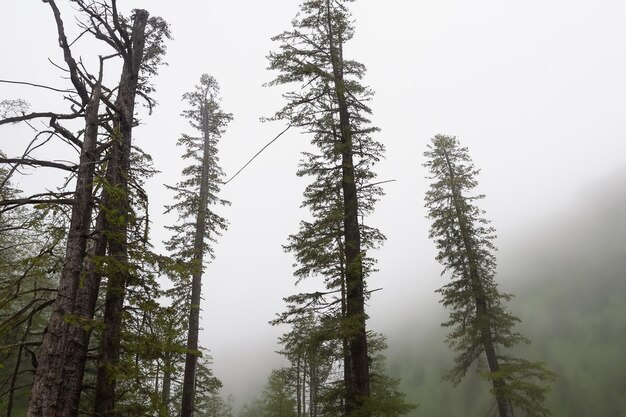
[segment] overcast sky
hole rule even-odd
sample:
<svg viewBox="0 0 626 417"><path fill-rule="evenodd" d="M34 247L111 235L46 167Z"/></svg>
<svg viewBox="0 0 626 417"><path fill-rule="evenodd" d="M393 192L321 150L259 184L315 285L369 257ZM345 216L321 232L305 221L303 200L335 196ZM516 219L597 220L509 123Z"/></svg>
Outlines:
<svg viewBox="0 0 626 417"><path fill-rule="evenodd" d="M369 222L387 235L388 243L376 254L380 271L371 279L370 288L384 288L373 296L369 308L371 328L388 333L393 344L395 323L416 320L416 332L428 318L418 312L439 310L434 290L442 284L433 243L429 241L423 198L428 185L422 154L430 138L438 133L457 135L481 168L480 191L488 195L481 204L497 229L500 265L515 257L511 249L527 230L551 214L574 209L571 205L583 199L582 191L620 173L626 168L626 2L567 0L486 1L408 0L358 0L351 6L356 23L356 36L345 48L346 58L359 60L369 68L364 82L375 90L372 121L383 130L377 138L387 146L387 159L376 168L381 180L395 179ZM278 0L201 1L119 0L124 11L138 6L170 22L174 39L168 43L167 63L156 80L158 106L152 116L141 114L142 125L134 131L135 143L153 155L156 167L163 172L148 183L155 245L168 237L162 226L175 220L161 216L163 205L172 202L162 183L175 184L182 165L175 143L181 132L191 132L179 114L185 108L180 96L194 87L203 72L211 74L221 83L224 110L235 114L220 147L222 165L228 177L285 127L279 123L259 123L260 116L268 116L282 106L281 89L261 87L272 78L265 56L276 47L269 38L288 28L298 9L298 1ZM225 382L225 392L242 397L258 386L278 360L273 343L281 331L266 324L283 308L281 298L299 290L293 287L292 257L280 249L306 213L299 208L306 180L295 177L300 152L308 147L308 138L291 129L223 190L223 196L234 204L219 211L230 221L230 228L216 246L216 258L205 273L201 343L213 352L215 373ZM40 1L0 0L0 79L38 82L63 88L69 84L47 59L63 62L49 6ZM35 110L64 109L60 95L26 87L0 84L0 99L26 98ZM16 156L29 139L27 129L0 129L0 148ZM21 178L20 188L33 191L47 182L40 174ZM80 53L87 62L93 58L93 51L84 47ZM66 27L73 32L71 14L65 14Z"/></svg>

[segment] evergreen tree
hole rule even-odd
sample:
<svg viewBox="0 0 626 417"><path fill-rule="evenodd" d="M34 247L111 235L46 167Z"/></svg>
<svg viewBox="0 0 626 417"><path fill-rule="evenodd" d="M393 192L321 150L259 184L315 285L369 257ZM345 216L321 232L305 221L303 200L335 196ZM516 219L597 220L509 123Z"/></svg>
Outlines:
<svg viewBox="0 0 626 417"><path fill-rule="evenodd" d="M52 302L55 295L58 276L63 264L63 250L66 238L66 212L53 205L40 204L36 209L28 207L0 208L0 408L3 416L25 415L32 378L37 362L36 357ZM12 187L9 175L10 170L0 166L0 201L19 199L21 193ZM5 156L0 150L0 158Z"/></svg>
<svg viewBox="0 0 626 417"><path fill-rule="evenodd" d="M218 204L225 205L230 203L217 197L224 174L219 165L217 145L227 125L232 119L232 114L223 112L220 107L219 85L213 77L203 74L195 91L183 95L190 108L182 114L200 135L194 136L184 134L177 143L186 149L183 158L191 160L191 164L183 170L182 174L185 179L174 187L176 203L168 208L168 212L174 210L178 213L180 223L172 228L174 235L167 243L167 249L175 253L176 258L191 265L191 296L189 302L189 328L187 342L187 351L181 409L181 417L191 417L194 409L194 394L196 379L196 363L199 356L198 342L202 276L204 268L205 254L213 257L212 244L216 238L227 226L227 221L212 210L212 206Z"/></svg>
<svg viewBox="0 0 626 417"><path fill-rule="evenodd" d="M293 385L289 384L289 372L285 369L273 369L268 378L267 383L263 391L261 399L263 409L262 416L273 417L296 417L296 415L294 395L295 394Z"/></svg>
<svg viewBox="0 0 626 417"><path fill-rule="evenodd" d="M372 370L371 377L372 395L368 404L374 417L397 417L405 415L417 408L417 405L411 403L406 400L406 395L399 390L400 380L388 376L386 370L386 358L384 353L387 348L386 338L381 334L369 331L368 336L372 354Z"/></svg>
<svg viewBox="0 0 626 417"><path fill-rule="evenodd" d="M290 367L280 370L284 376L284 383L290 386L291 397L294 401L296 416L325 417L343 415L345 411L344 403L345 393L343 381L343 354L341 340L332 334L337 332L335 318L328 319L323 312L316 316L310 309L301 316L291 321L292 329L281 338L280 342L283 348L280 353L290 361ZM383 335L368 331L368 344L371 354L371 380L372 394L364 406L371 415L378 417L398 417L409 413L415 406L407 402L403 393L399 391L399 381L386 375L384 351L387 347Z"/></svg>
<svg viewBox="0 0 626 417"><path fill-rule="evenodd" d="M367 230L358 220L372 209L372 202L361 192L368 187L374 201L380 190L375 186L367 183L375 177L370 168L381 156L384 148L369 136L378 129L369 126L368 114L370 110L365 103L371 96L371 91L359 83L365 72L363 64L343 58L343 46L354 35L346 0L309 0L302 3L299 13L293 21L293 30L284 32L272 39L280 43L280 51L269 54L270 68L280 73L270 85L298 83L297 90L284 94L287 103L273 118L286 120L314 135L313 142L319 148L320 154L306 154L301 175L314 175L316 180L305 192L305 204L311 208L316 219L313 223L302 223L302 235L309 243L318 239L343 251L343 271L345 278L345 315L341 332L346 338L345 406L348 414L362 412L369 415L363 406L370 395L370 383L365 310L365 236ZM325 256L337 256L331 251L326 251ZM303 247L302 254L305 260L309 258ZM315 210L320 210L324 213L316 216Z"/></svg>
<svg viewBox="0 0 626 417"><path fill-rule="evenodd" d="M543 364L511 357L506 350L529 341L514 330L515 323L521 321L507 310L506 303L511 299L511 295L500 292L495 281L496 260L494 255L495 247L493 243L495 230L483 216L484 212L474 203L485 196L471 194L477 184L476 176L480 173L474 166L466 148L461 147L456 137L436 135L424 155L428 158L425 165L429 170L433 181L425 199L432 224L429 237L434 239L439 252L436 259L445 267L443 273L449 273L451 281L438 290L442 297L442 304L451 311L449 320L442 325L451 328L447 340L452 349L458 352L454 367L447 377L456 384L464 377L472 364L484 354L490 371L483 374L491 383L500 417L512 417L515 410L522 410L528 417L541 417L551 415L544 404L546 392L550 389L545 381L553 378L553 374L545 369Z"/></svg>

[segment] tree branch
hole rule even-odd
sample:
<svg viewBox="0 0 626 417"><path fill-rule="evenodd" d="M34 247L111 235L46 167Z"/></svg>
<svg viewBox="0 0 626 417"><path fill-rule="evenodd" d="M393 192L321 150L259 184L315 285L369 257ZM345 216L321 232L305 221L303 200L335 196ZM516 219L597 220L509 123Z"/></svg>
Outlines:
<svg viewBox="0 0 626 417"><path fill-rule="evenodd" d="M57 27L59 45L62 49L64 54L64 58L69 68L70 74L70 78L78 94L81 98L83 105L89 102L89 95L85 86L81 79L77 65L77 64L72 55L64 29L64 24L59 10L54 0L43 0L44 2L49 4L52 9Z"/></svg>
<svg viewBox="0 0 626 417"><path fill-rule="evenodd" d="M40 166L60 169L73 172L78 168L75 166L70 166L54 162L42 160L29 159L17 158L0 158L0 163L6 163L22 165L35 166Z"/></svg>
<svg viewBox="0 0 626 417"><path fill-rule="evenodd" d="M77 118L81 116L80 111L73 114L60 114L52 112L36 112L19 116L11 117L3 119L0 119L0 125L25 121L34 119L47 117L66 120L73 119Z"/></svg>
<svg viewBox="0 0 626 417"><path fill-rule="evenodd" d="M39 84L27 82L19 81L6 80L0 79L0 83L15 84L21 85L25 85L51 90L56 92L69 93L75 93L75 91L66 89L64 90Z"/></svg>

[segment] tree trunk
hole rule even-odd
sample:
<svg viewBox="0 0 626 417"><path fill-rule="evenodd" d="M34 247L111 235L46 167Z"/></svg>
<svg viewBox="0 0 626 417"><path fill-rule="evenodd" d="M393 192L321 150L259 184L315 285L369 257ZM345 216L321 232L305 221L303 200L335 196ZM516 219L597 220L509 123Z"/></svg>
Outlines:
<svg viewBox="0 0 626 417"><path fill-rule="evenodd" d="M76 180L75 203L72 207L71 218L67 241L65 261L59 281L57 297L52 308L52 312L41 347L27 417L75 417L77 412L88 346L84 321L93 318L83 316L84 307L77 294L80 290L81 275L83 271L93 206L92 193L95 165L97 158L95 151L97 142L100 89L99 84L94 90L86 108L85 117L86 126Z"/></svg>
<svg viewBox="0 0 626 417"><path fill-rule="evenodd" d="M102 207L107 217L108 252L109 266L104 315L104 328L101 343L96 385L95 414L103 417L115 415L115 402L116 368L119 364L122 315L126 283L130 274L127 250L127 231L130 215L128 181L132 140L132 129L134 121L134 106L138 83L138 79L145 43L145 29L148 18L148 12L144 10L136 10L130 40L129 50L125 56L115 107L114 135L106 175L109 190L104 190L107 195L108 207Z"/></svg>
<svg viewBox="0 0 626 417"><path fill-rule="evenodd" d="M10 384L8 394L6 417L11 417L12 413L13 406L15 394L15 390L22 358L24 347L30 333L30 329L32 325L33 316L30 316L27 322L27 325L22 338L21 343L18 350L16 361L13 374L10 380Z"/></svg>
<svg viewBox="0 0 626 417"><path fill-rule="evenodd" d="M302 417L302 413L301 390L301 386L300 367L301 357L299 353L298 354L296 366L296 393L297 413L297 417Z"/></svg>
<svg viewBox="0 0 626 417"><path fill-rule="evenodd" d="M307 370L307 357L306 352L303 357L303 364L302 385L302 416L306 416L306 388L307 374L306 376Z"/></svg>
<svg viewBox="0 0 626 417"><path fill-rule="evenodd" d="M358 199L353 158L352 130L346 95L346 89L343 77L342 43L341 38L335 43L331 14L330 0L326 0L329 35L330 52L334 85L339 113L340 130L342 143L342 185L344 209L344 229L346 272L346 320L350 321L350 327L357 329L350 336L349 346L351 379L346 394L346 410L348 415L356 410L360 409L370 394L369 362L366 329L366 323L364 291L364 283L360 237L360 230L358 220ZM365 411L362 416L366 417L372 413Z"/></svg>
<svg viewBox="0 0 626 417"><path fill-rule="evenodd" d="M491 372L498 372L500 369L491 332L491 324L489 320L489 314L484 292L480 277L478 266L466 220L461 208L461 197L459 192L455 187L455 178L454 169L447 153L444 148L444 155L450 176L451 192L456 215L463 242L463 243L469 266L469 279L475 300L477 318L486 324L481 330L481 337L489 368ZM497 378L492 380L493 391L497 402L499 417L511 417L509 413L509 404L502 394L502 390L506 384L504 378Z"/></svg>
<svg viewBox="0 0 626 417"><path fill-rule="evenodd" d="M162 394L162 400L167 410L166 415L170 416L169 415L169 406L171 395L171 383L172 379L171 358L171 353L167 353L164 359L163 373Z"/></svg>
<svg viewBox="0 0 626 417"><path fill-rule="evenodd" d="M342 236L337 236L337 241L340 252L340 268L341 290L341 314L342 320L346 320L347 313L346 294L346 280L344 260L344 246L342 240ZM349 388L353 384L352 380L350 355L349 344L349 339L345 331L342 334L343 371L344 375L344 389L346 393ZM349 412L346 401L344 399L342 406L345 416L348 416Z"/></svg>
<svg viewBox="0 0 626 417"><path fill-rule="evenodd" d="M209 110L205 104L201 109L203 134L204 138L202 168L194 244L194 250L192 282L186 357L181 404L181 417L192 417L194 409L197 360L201 354L198 349L200 308L204 253L204 245L206 225L208 214L206 210L208 202L209 163L210 157L209 128Z"/></svg>
<svg viewBox="0 0 626 417"><path fill-rule="evenodd" d="M316 375L316 371L315 360L311 360L313 366L310 366L309 389L309 417L315 417L315 395Z"/></svg>

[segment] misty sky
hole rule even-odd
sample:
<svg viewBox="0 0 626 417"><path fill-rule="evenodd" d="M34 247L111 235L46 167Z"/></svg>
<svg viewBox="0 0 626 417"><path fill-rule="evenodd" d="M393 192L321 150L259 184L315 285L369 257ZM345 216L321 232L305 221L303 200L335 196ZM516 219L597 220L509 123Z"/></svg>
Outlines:
<svg viewBox="0 0 626 417"><path fill-rule="evenodd" d="M434 290L442 284L433 243L429 241L423 198L428 185L422 154L430 138L438 133L457 135L481 168L479 191L488 195L482 204L497 230L500 265L514 257L512 246L549 215L576 209L571 205L585 198L582 192L626 171L626 1L539 1L357 0L352 6L357 35L345 48L345 58L358 60L369 68L364 82L377 91L372 104L374 124L382 129L377 138L387 146L386 160L377 167L380 180L396 179L385 187L387 193L369 222L388 236L387 244L377 253L379 271L370 281L369 288L382 288L369 303L370 327L388 334L393 345L395 323L415 320L416 332L430 317L420 312L440 310ZM191 132L181 114L181 94L194 88L203 72L213 75L222 86L222 108L235 116L220 146L221 165L229 177L285 126L279 122L259 123L259 117L271 115L282 106L281 89L261 86L274 77L267 69L266 53L278 47L269 38L289 28L300 1L276 0L203 1L119 0L124 12L139 6L169 21L174 39L168 43L167 63L155 80L159 105L151 116L141 111L141 126L134 131L135 143L151 154L160 173L148 185L155 246L168 237L162 226L175 220L161 215L164 206L173 200L162 184L174 184L183 165L175 142L182 132ZM283 332L266 324L283 308L282 297L294 293L292 257L280 248L307 213L299 208L307 180L295 177L300 152L308 148L309 138L292 128L228 186L224 186L222 196L233 204L218 211L231 222L215 249L216 258L205 273L201 343L213 352L215 374L225 382L225 393L243 396L256 389L279 359L273 341ZM49 6L40 1L0 0L0 79L36 82L62 88L70 85L48 61L63 62ZM0 99L25 98L34 110L65 109L59 93L0 83ZM27 128L0 128L0 148L12 156L18 155L31 136ZM52 185L48 170L20 178L19 187L30 192ZM88 45L76 45L87 64L95 55ZM77 156L55 148L45 153L74 161ZM67 31L75 31L69 7L64 9ZM320 284L312 279L307 288L319 288Z"/></svg>

